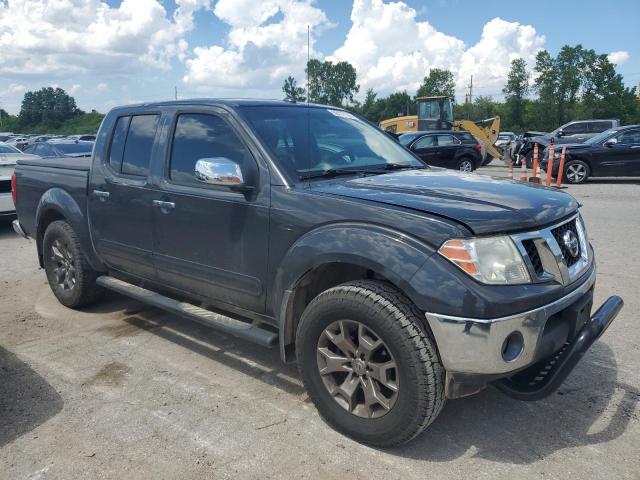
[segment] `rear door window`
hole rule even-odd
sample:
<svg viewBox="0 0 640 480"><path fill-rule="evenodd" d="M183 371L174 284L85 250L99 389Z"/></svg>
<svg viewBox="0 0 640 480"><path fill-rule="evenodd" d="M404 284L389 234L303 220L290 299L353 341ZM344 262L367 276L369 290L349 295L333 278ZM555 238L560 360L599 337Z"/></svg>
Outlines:
<svg viewBox="0 0 640 480"><path fill-rule="evenodd" d="M159 115L134 115L131 119L124 147L121 171L123 174L135 176L147 176L149 169L149 165L159 117Z"/></svg>
<svg viewBox="0 0 640 480"><path fill-rule="evenodd" d="M606 121L595 121L593 122L589 122L589 131L592 133L599 133L604 131L612 127L612 122Z"/></svg>

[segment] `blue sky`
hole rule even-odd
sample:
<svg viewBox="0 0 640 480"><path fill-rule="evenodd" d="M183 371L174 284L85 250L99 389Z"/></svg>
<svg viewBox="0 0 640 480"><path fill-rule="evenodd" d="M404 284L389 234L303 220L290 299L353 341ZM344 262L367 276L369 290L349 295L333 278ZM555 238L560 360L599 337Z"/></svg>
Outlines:
<svg viewBox="0 0 640 480"><path fill-rule="evenodd" d="M612 57L620 62L618 69L629 86L637 86L640 76L640 5L637 1L619 0L606 7L595 1L534 2L449 0L391 2L380 0L319 0L314 2L291 0L125 0L108 0L104 6L87 0L73 0L73 6L39 4L36 0L0 0L0 29L10 34L0 38L0 105L11 112L17 112L24 91L55 84L73 93L82 109L104 111L117 104L172 98L175 85L181 97L204 96L281 97L280 86L288 73L303 81L306 56L306 25L311 24L314 56L334 60L348 60L357 67L362 97L367 87L385 94L405 88L412 94L429 67L449 68L456 74L457 94L462 96L470 75L474 76L474 93L499 97L510 60L521 55L531 64L537 50L544 48L555 54L562 45L579 43L600 53L618 52ZM30 22L23 22L25 10L31 15Z"/></svg>

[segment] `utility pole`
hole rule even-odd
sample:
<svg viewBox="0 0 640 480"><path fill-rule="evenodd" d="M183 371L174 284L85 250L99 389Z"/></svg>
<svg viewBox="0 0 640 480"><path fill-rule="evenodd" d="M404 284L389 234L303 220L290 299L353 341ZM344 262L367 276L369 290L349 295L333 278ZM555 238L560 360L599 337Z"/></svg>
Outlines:
<svg viewBox="0 0 640 480"><path fill-rule="evenodd" d="M308 24L307 29L307 63L306 67L307 85L307 96L306 94L307 103L308 105L309 101L310 94L309 87L309 73L310 51L310 27Z"/></svg>
<svg viewBox="0 0 640 480"><path fill-rule="evenodd" d="M469 88L468 99L468 103L472 103L473 91L473 75L471 75L470 79L470 83L468 87Z"/></svg>
<svg viewBox="0 0 640 480"><path fill-rule="evenodd" d="M175 100L178 100L178 95L177 86L174 86L174 92Z"/></svg>

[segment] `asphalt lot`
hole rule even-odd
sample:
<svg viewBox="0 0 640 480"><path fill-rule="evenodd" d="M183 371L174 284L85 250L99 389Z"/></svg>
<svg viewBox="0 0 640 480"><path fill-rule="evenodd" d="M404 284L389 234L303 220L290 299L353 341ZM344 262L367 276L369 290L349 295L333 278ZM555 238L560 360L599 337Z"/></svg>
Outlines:
<svg viewBox="0 0 640 480"><path fill-rule="evenodd" d="M97 306L81 311L68 310L56 302L37 263L34 243L18 238L6 224L0 228L0 478L40 478L340 478L361 479L516 478L640 478L640 331L637 327L640 300L637 294L640 277L640 256L633 251L640 238L640 180L597 180L567 189L579 200L598 260L597 306L609 295L620 294L627 306L599 342L594 345L558 393L542 402L522 403L508 398L491 388L476 396L449 402L438 420L416 440L398 449L382 451L362 446L326 427L302 388L294 365L281 365L277 351L263 349L114 295ZM505 176L504 167L491 165L482 171Z"/></svg>

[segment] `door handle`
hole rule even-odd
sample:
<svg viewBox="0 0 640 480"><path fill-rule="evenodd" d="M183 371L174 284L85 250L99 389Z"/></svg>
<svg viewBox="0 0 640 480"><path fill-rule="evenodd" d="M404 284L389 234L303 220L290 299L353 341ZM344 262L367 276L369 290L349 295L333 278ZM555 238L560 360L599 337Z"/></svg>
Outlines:
<svg viewBox="0 0 640 480"><path fill-rule="evenodd" d="M175 208L175 204L174 202L170 202L158 200L153 200L153 205L159 208L164 209L173 209Z"/></svg>
<svg viewBox="0 0 640 480"><path fill-rule="evenodd" d="M106 191L94 190L93 189L93 194L94 196L99 198L101 201L105 201L110 197L110 193Z"/></svg>

